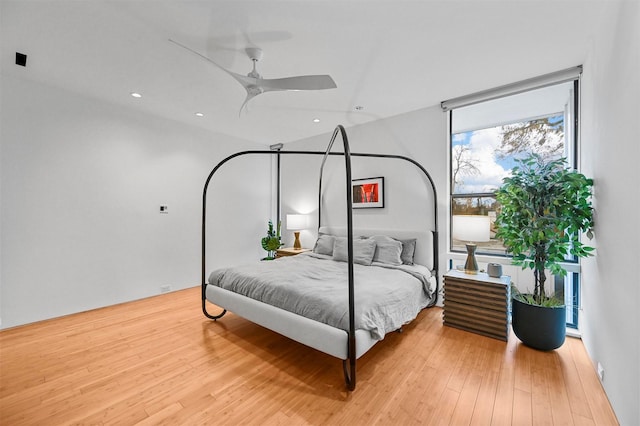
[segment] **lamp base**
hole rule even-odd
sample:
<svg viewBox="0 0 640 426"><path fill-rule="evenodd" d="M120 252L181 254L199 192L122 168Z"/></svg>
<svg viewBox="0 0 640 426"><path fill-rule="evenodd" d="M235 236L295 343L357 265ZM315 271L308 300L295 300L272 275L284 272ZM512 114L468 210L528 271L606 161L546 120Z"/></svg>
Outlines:
<svg viewBox="0 0 640 426"><path fill-rule="evenodd" d="M301 233L297 231L295 232L294 233L295 239L293 248L296 250L300 250L302 249L301 244L299 238L300 234Z"/></svg>
<svg viewBox="0 0 640 426"><path fill-rule="evenodd" d="M471 243L466 244L467 254L467 258L464 266L464 270L466 274L470 274L474 275L478 273L478 265L475 256L475 252L478 245Z"/></svg>

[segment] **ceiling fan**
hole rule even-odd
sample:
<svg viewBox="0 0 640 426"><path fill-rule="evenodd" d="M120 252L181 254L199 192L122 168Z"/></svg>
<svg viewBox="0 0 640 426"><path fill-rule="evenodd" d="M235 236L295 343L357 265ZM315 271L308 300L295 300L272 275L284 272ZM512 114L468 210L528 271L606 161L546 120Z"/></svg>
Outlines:
<svg viewBox="0 0 640 426"><path fill-rule="evenodd" d="M274 79L265 79L257 72L256 67L257 62L261 60L263 56L262 49L255 47L249 47L244 50L253 63L253 69L246 76L232 72L219 65L211 59L196 51L170 38L169 41L197 55L211 63L231 76L243 86L247 92L247 96L240 108L240 114L251 99L265 92L272 91L287 91L320 90L329 89L337 87L333 79L328 75L310 75L289 77Z"/></svg>

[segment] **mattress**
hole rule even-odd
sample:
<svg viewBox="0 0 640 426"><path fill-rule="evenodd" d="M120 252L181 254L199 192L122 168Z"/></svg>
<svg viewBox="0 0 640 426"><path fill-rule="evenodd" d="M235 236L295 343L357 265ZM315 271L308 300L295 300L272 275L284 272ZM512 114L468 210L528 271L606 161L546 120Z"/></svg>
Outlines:
<svg viewBox="0 0 640 426"><path fill-rule="evenodd" d="M219 269L210 273L208 284L229 291L341 330L349 330L348 304L348 263L335 261L332 257L314 253L304 253L294 256ZM374 263L369 266L354 264L355 329L368 331L373 341L382 340L385 334L398 329L415 318L419 312L433 300L435 290L429 269L420 265L395 265ZM209 299L213 304L217 301Z"/></svg>

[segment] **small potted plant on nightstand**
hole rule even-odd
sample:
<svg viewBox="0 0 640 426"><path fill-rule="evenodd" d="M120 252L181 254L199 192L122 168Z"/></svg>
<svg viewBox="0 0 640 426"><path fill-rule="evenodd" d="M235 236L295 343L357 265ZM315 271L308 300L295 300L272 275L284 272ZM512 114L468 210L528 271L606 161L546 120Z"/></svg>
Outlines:
<svg viewBox="0 0 640 426"><path fill-rule="evenodd" d="M275 255L278 248L279 248L283 245L281 241L281 223L279 222L277 226L277 230L275 230L272 222L271 219L268 223L268 227L267 236L262 238L261 241L262 248L267 251L267 256L261 260L271 260L275 259Z"/></svg>
<svg viewBox="0 0 640 426"><path fill-rule="evenodd" d="M497 229L496 237L501 239L513 258L513 263L533 270L535 281L533 294L516 293L512 300L512 326L515 334L525 345L542 350L551 350L560 347L565 341L566 309L564 301L548 295L545 287L547 269L554 275L567 275L562 263L568 255L583 257L592 255L593 248L582 244L579 237L584 232L591 240L593 224L593 211L591 203L593 180L567 167L565 159L545 161L535 153L520 161L520 165L514 168L511 176L504 179L502 187L495 194L501 207L495 222Z"/></svg>

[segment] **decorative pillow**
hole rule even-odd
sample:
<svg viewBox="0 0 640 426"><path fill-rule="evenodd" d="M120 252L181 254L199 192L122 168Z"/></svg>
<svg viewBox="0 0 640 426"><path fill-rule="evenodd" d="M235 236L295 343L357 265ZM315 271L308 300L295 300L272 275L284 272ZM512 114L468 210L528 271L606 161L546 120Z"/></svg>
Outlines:
<svg viewBox="0 0 640 426"><path fill-rule="evenodd" d="M333 254L334 246L334 241L335 237L331 235L325 234L320 234L317 240L313 249L313 252L316 253L330 256Z"/></svg>
<svg viewBox="0 0 640 426"><path fill-rule="evenodd" d="M407 239L405 240L399 240L402 244L402 248L401 259L403 264L410 265L414 265L414 259L416 243L416 239Z"/></svg>
<svg viewBox="0 0 640 426"><path fill-rule="evenodd" d="M376 248L373 261L393 265L402 265L401 255L403 248L403 243L390 237L382 235L375 235L371 237L376 243Z"/></svg>
<svg viewBox="0 0 640 426"><path fill-rule="evenodd" d="M365 265L371 265L376 249L376 242L372 239L353 239L353 249L354 263ZM337 261L348 262L348 242L346 237L336 237L334 241L333 254L333 260Z"/></svg>

